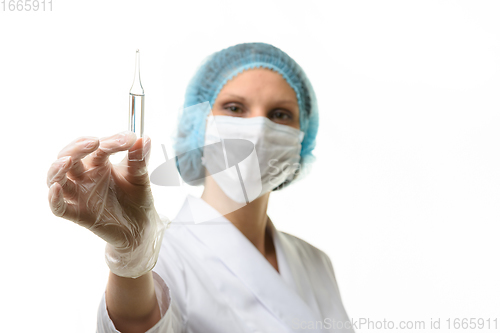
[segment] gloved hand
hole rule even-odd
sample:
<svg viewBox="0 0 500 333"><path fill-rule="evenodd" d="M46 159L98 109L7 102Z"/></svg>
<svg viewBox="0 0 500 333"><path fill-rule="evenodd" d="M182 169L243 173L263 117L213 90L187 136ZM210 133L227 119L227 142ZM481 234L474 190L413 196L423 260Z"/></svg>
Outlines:
<svg viewBox="0 0 500 333"><path fill-rule="evenodd" d="M146 273L153 268L157 260L164 232L169 222L166 217L160 217L155 209L147 169L151 148L151 140L147 138L136 139L135 133L128 131L100 139L93 137L79 137L59 152L58 158L48 170L47 183L49 187L49 201L52 211L55 215L72 221L90 230L107 242L105 253L106 262L112 272L119 276L136 278ZM119 164L113 165L109 160L110 154L127 150L128 154Z"/></svg>

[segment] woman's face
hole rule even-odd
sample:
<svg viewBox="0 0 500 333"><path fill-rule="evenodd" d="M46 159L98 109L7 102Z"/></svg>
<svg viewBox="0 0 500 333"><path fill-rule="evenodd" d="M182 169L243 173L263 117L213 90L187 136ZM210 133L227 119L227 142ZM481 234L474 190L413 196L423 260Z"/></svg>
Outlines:
<svg viewBox="0 0 500 333"><path fill-rule="evenodd" d="M255 68L253 69L244 71L225 84L216 99L212 108L213 115L226 115L238 117L266 117L274 122L300 129L299 108L295 91L279 73L266 68Z"/></svg>

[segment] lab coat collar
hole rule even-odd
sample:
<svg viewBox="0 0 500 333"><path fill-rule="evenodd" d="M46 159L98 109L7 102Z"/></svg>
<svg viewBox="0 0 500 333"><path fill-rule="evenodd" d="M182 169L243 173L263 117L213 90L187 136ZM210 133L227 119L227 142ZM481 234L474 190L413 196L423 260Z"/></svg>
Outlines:
<svg viewBox="0 0 500 333"><path fill-rule="evenodd" d="M220 259L253 293L265 306L277 318L293 331L298 322L308 322L321 320L320 316L315 307L310 307L296 291L302 287L292 288L290 276L288 282L278 273L255 247L233 224L202 199L188 196L177 217L173 222L185 224L189 231L216 254ZM286 261L282 259L294 260L294 253L285 253L277 257L283 261L278 263L279 267L283 265L283 271L289 271L294 279L300 278L293 271L285 269ZM281 248L283 240L271 222L275 247L280 247L277 251L287 251L290 247ZM197 224L192 223L193 212L197 214L206 214L214 217L208 222ZM314 333L316 330L307 330Z"/></svg>

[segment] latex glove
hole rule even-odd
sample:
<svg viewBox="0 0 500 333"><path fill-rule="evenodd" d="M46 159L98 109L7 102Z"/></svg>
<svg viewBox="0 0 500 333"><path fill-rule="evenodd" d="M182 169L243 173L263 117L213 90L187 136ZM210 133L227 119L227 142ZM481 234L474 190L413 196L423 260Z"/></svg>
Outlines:
<svg viewBox="0 0 500 333"><path fill-rule="evenodd" d="M152 269L156 263L164 232L169 222L167 218L158 214L155 209L147 168L151 147L151 141L148 137L136 139L136 134L128 130L111 136L99 139L92 137L79 137L60 151L57 159L48 170L47 183L49 187L49 203L53 213L57 216L70 220L90 230L107 242L105 253L106 262L112 272L119 276L137 278ZM128 154L119 164L113 165L109 160L110 154L127 150Z"/></svg>

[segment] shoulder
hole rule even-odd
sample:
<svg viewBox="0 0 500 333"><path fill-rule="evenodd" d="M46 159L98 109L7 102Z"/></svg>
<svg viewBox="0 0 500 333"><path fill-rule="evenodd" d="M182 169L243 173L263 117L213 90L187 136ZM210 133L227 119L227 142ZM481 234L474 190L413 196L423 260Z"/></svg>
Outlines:
<svg viewBox="0 0 500 333"><path fill-rule="evenodd" d="M328 286L327 289L332 290L338 294L336 297L340 298L340 294L332 262L327 254L323 251L300 238L284 232L281 232L284 250L292 255L295 265L300 265L301 267L311 280L314 280L317 285Z"/></svg>
<svg viewBox="0 0 500 333"><path fill-rule="evenodd" d="M330 267L332 266L331 261L327 254L323 251L304 240L298 237L288 233L280 231L277 231L281 233L282 237L286 244L285 245L291 246L298 256L299 255L302 259L317 265L322 265L320 266Z"/></svg>

